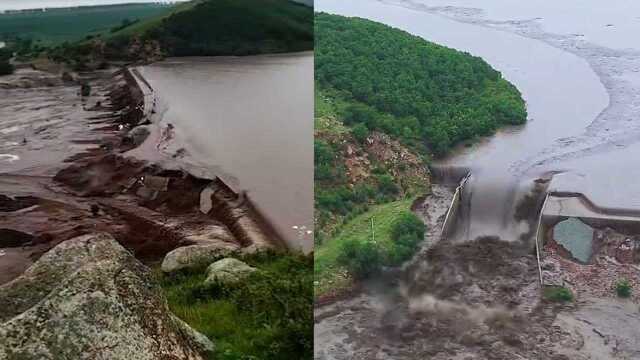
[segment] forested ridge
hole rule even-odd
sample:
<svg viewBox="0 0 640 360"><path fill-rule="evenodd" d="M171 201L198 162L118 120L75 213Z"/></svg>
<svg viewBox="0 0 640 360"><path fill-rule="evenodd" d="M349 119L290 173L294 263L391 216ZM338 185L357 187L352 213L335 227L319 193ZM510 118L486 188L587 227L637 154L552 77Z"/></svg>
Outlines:
<svg viewBox="0 0 640 360"><path fill-rule="evenodd" d="M379 130L402 139L405 143L427 147L429 152L438 155L444 154L456 144L480 136L489 135L500 126L522 124L526 121L526 108L518 90L480 58L432 43L403 31L369 20L317 13L315 24L315 42L316 80L319 87L352 103L342 110L342 119L346 125L364 124L369 130Z"/></svg>
<svg viewBox="0 0 640 360"><path fill-rule="evenodd" d="M158 40L171 56L187 56L244 55L251 54L311 50L313 45L313 11L311 7L287 0L206 0L198 3L191 9L173 14L143 34L147 38Z"/></svg>
<svg viewBox="0 0 640 360"><path fill-rule="evenodd" d="M175 5L160 15L142 20L125 20L106 33L90 34L82 41L62 43L54 48L45 49L48 57L56 62L69 64L78 71L100 68L111 61L123 61L149 63L157 61L168 56L236 56L313 50L313 9L306 5L288 0L193 0ZM33 51L29 55L35 58L38 54Z"/></svg>

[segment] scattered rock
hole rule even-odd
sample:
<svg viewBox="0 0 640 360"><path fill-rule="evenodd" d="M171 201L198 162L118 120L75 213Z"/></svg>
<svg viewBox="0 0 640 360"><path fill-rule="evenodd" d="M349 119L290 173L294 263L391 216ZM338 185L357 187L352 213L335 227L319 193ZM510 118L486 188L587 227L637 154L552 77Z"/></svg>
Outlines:
<svg viewBox="0 0 640 360"><path fill-rule="evenodd" d="M262 244L252 244L241 249L241 253L249 255L250 254L255 254L260 252L264 252L275 249L274 248L274 246L270 244L264 243L260 243Z"/></svg>
<svg viewBox="0 0 640 360"><path fill-rule="evenodd" d="M168 191L169 179L168 177L155 176L151 175L145 175L144 178L143 182L144 186L157 191Z"/></svg>
<svg viewBox="0 0 640 360"><path fill-rule="evenodd" d="M186 328L186 324L175 320L169 311L159 288L153 281L148 269L138 261L108 234L100 233L83 236L63 242L44 255L18 278L0 287L0 358L5 359L166 359L184 359L197 360L204 359L202 353L212 346L194 339L194 330Z"/></svg>
<svg viewBox="0 0 640 360"><path fill-rule="evenodd" d="M183 269L198 267L204 264L209 264L223 257L228 256L239 249L239 245L221 241L217 243L211 243L207 245L191 245L177 248L166 255L161 266L162 271L168 273L177 271Z"/></svg>
<svg viewBox="0 0 640 360"><path fill-rule="evenodd" d="M220 224L205 224L191 229L187 227L186 229L183 223L183 235L186 240L195 245L216 245L221 243L219 242L230 243L238 243L235 238L226 227Z"/></svg>
<svg viewBox="0 0 640 360"><path fill-rule="evenodd" d="M211 211L213 207L212 200L212 196L217 189L214 186L210 185L203 189L200 195L200 210L203 214L207 214Z"/></svg>
<svg viewBox="0 0 640 360"><path fill-rule="evenodd" d="M66 83L70 82L74 82L76 80L73 74L69 72L65 71L66 72L63 72L61 77L62 81Z"/></svg>
<svg viewBox="0 0 640 360"><path fill-rule="evenodd" d="M125 143L133 145L133 147L138 147L147 139L151 132L148 126L144 125L141 125L136 127L129 131L124 141Z"/></svg>
<svg viewBox="0 0 640 360"><path fill-rule="evenodd" d="M207 269L207 277L205 281L206 284L217 282L225 284L236 283L245 278L258 269L252 267L241 261L233 258L224 258L226 259L219 260L211 264Z"/></svg>
<svg viewBox="0 0 640 360"><path fill-rule="evenodd" d="M85 83L84 82L81 86L81 88L80 92L82 97L87 97L91 95L91 87L89 84Z"/></svg>
<svg viewBox="0 0 640 360"><path fill-rule="evenodd" d="M206 353L213 353L215 350L215 344L204 335L190 327L186 322L176 316L171 314L173 320L184 333L188 337L199 346L197 347Z"/></svg>

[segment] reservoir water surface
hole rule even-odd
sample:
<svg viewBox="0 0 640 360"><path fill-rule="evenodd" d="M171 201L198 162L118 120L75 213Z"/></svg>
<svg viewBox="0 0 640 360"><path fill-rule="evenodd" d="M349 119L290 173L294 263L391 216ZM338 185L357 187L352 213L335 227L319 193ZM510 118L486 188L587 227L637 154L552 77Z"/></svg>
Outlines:
<svg viewBox="0 0 640 360"><path fill-rule="evenodd" d="M313 222L313 87L313 52L260 56L173 59L140 68L141 74L151 85L156 95L159 126L165 128L170 124L175 130L172 148L183 148L180 161L195 175L210 177L218 176L238 192L245 191L260 211L291 246L309 251L313 248L312 232Z"/></svg>

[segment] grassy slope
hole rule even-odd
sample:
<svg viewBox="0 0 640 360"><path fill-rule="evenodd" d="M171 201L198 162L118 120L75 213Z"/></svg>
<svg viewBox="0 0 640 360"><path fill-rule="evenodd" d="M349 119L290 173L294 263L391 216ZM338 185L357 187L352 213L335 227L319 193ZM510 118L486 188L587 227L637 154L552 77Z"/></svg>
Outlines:
<svg viewBox="0 0 640 360"><path fill-rule="evenodd" d="M335 173L328 177L321 175L323 163L319 156L316 148L315 178L316 202L316 234L322 237L332 234L334 228L363 210L368 205L421 194L428 190L428 180L425 168L425 160L421 159L417 164L407 158L403 161L381 161L379 157L385 154L380 148L374 150L365 143L355 138L353 127L343 125L340 113L349 103L339 98L332 96L316 87L315 96L315 116L314 120L316 144L320 142L331 148L334 154L334 158L329 165ZM350 156L345 153L347 148L351 148L359 156L366 159L370 172L366 178L354 183L347 176L346 161L354 161L354 155ZM345 198L337 201L345 203L345 207L340 211L330 207L323 206L324 195L328 193L336 193L353 192L357 189L362 190L364 185L374 192L368 196L349 199ZM388 193L384 194L380 191L378 177L382 172L392 177L398 189L398 193ZM397 154L398 148L386 147L386 156ZM415 171L419 171L424 176L417 176ZM413 152L414 157L419 158L417 154Z"/></svg>
<svg viewBox="0 0 640 360"><path fill-rule="evenodd" d="M166 11L122 29L114 33L109 34L106 38L111 38L119 36L126 36L144 34L145 32L158 26L167 18L172 15L180 12L192 9L196 4L203 0L193 0L186 2L177 4Z"/></svg>
<svg viewBox="0 0 640 360"><path fill-rule="evenodd" d="M170 276L158 273L159 280L167 298L170 308L176 315L216 343L216 353L210 358L221 359L311 359L313 326L312 313L312 281L311 258L294 254L270 254L268 255L253 255L242 259L249 264L260 269L260 273L255 274L237 286L218 287L204 285L205 275L205 268L198 269Z"/></svg>
<svg viewBox="0 0 640 360"><path fill-rule="evenodd" d="M121 5L88 7L61 9L52 9L46 12L36 12L5 14L0 14L0 38L19 36L23 38L32 38L43 46L56 45L65 41L75 41L83 39L88 35L105 34L110 34L110 30L121 23L125 19L133 20L138 19L142 21L151 18L155 18L167 13L171 7L165 5L151 4L125 4Z"/></svg>
<svg viewBox="0 0 640 360"><path fill-rule="evenodd" d="M392 247L390 235L393 223L399 215L409 210L414 199L404 199L384 204L372 206L369 211L359 215L344 225L336 236L315 249L314 264L315 279L319 282L315 289L316 295L321 295L348 287L351 283L351 279L346 274L346 270L336 262L344 243L351 240L366 241L371 239L371 219L374 219L375 242L385 251L389 251Z"/></svg>

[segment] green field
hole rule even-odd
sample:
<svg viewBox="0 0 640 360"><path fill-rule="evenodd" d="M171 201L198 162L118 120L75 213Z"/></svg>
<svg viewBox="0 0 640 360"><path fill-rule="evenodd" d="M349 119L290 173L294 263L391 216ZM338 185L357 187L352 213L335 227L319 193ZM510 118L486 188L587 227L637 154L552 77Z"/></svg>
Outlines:
<svg viewBox="0 0 640 360"><path fill-rule="evenodd" d="M157 17L169 12L171 5L150 3L148 4L126 4L102 6L67 8L49 9L45 12L36 11L0 14L0 38L9 40L18 37L25 39L29 38L43 46L56 45L66 41L70 42L84 39L87 35L110 34L112 29L120 24L126 19L133 21L138 20L143 21L147 19Z"/></svg>

